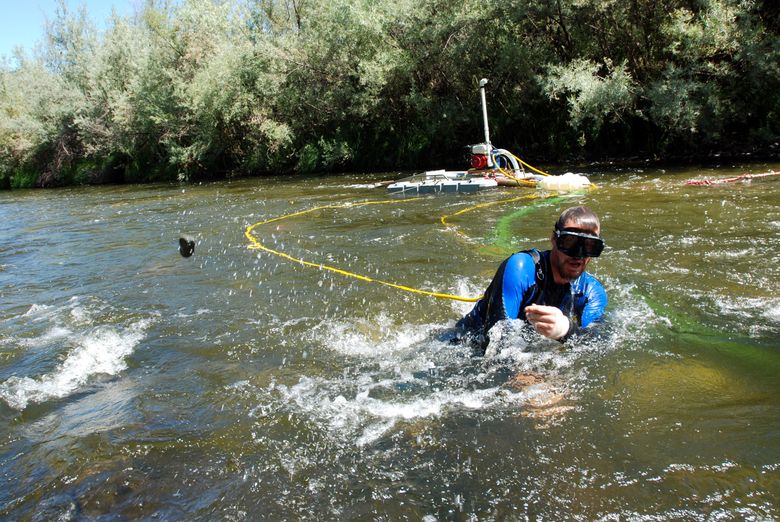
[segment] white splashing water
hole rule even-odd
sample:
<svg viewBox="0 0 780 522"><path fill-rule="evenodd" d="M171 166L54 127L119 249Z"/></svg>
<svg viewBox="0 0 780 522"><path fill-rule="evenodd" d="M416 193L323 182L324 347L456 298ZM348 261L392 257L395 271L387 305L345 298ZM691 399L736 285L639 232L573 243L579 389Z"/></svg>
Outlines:
<svg viewBox="0 0 780 522"><path fill-rule="evenodd" d="M296 410L326 426L333 432L353 437L355 445L361 446L372 443L394 427L398 422L442 416L449 409L463 408L473 410L486 409L496 405L511 402L519 402L522 398L521 394L500 393L496 387L478 390L454 389L443 389L435 390L428 394L404 400L398 399L378 399L370 396L372 390L381 387L385 387L387 383L362 383L357 393L351 396L341 393L332 398L333 382L323 379L305 377L292 387L280 386L277 389L288 404L294 404Z"/></svg>
<svg viewBox="0 0 780 522"><path fill-rule="evenodd" d="M32 403L41 403L49 400L67 397L80 389L98 374L115 375L127 368L125 358L130 355L143 337L150 321L144 320L136 323L123 330L112 327L100 327L75 339L75 348L70 351L60 365L52 372L38 377L23 377L13 376L0 385L0 397L12 408L22 410Z"/></svg>
<svg viewBox="0 0 780 522"><path fill-rule="evenodd" d="M47 305L33 304L27 312L22 316L34 321L39 321L47 318L53 313L54 307Z"/></svg>
<svg viewBox="0 0 780 522"><path fill-rule="evenodd" d="M714 303L719 309L721 313L734 315L746 320L756 319L762 317L776 322L780 321L780 299L752 298L739 298L719 296L712 297Z"/></svg>
<svg viewBox="0 0 780 522"><path fill-rule="evenodd" d="M770 307L765 311L763 315L767 318L780 323L780 303L776 303L775 305Z"/></svg>
<svg viewBox="0 0 780 522"><path fill-rule="evenodd" d="M431 330L439 327L439 325L394 325L392 320L384 313L380 313L377 317L371 319L357 318L349 322L329 320L321 323L311 330L311 340L321 343L334 351L345 355L365 357L375 357L387 361L390 354L406 352L413 346L428 338Z"/></svg>
<svg viewBox="0 0 780 522"><path fill-rule="evenodd" d="M39 336L28 339L22 339L17 342L22 346L25 346L31 348L42 347L54 342L59 342L72 336L73 332L68 328L60 326L55 326Z"/></svg>
<svg viewBox="0 0 780 522"><path fill-rule="evenodd" d="M610 290L610 303L621 302L620 307L610 304L607 310L609 321L613 331L614 343L624 341L628 346L637 342L648 340L648 327L660 325L670 328L672 324L669 318L658 314L639 296L635 295L636 285L621 283L613 279L607 279L605 282Z"/></svg>
<svg viewBox="0 0 780 522"><path fill-rule="evenodd" d="M533 400L542 403L556 393L554 385L546 382L519 390L509 388L491 377L498 366L510 364L518 370L542 366L567 366L566 358L553 351L525 352L522 340L505 332L501 337L503 348L485 359L472 360L470 347L450 344L430 332L442 331L442 325L420 324L396 324L383 313L372 319L356 319L350 322L324 321L312 329L310 340L349 360L347 371L342 375L332 377L302 376L295 385L272 385L271 400L325 428L340 440L348 440L359 446L371 444L402 422L440 417L454 411L499 409L509 407L516 410L518 406ZM258 410L275 409L269 405L258 405Z"/></svg>
<svg viewBox="0 0 780 522"><path fill-rule="evenodd" d="M455 281L455 286L450 290L454 295L471 297L480 296L485 290L489 281L482 279L460 278ZM461 317L471 311L475 304L474 302L453 301L450 304L456 316Z"/></svg>
<svg viewBox="0 0 780 522"><path fill-rule="evenodd" d="M613 332L608 340L562 349L557 342L545 340L523 328L523 321L501 321L490 333L491 343L484 357L473 358L472 347L449 343L447 324L414 324L382 312L372 317L343 320L326 319L315 324L305 337L306 344L319 347L338 359L344 373L324 375L319 372L301 375L295 383L273 384L266 388L254 390L257 402L249 415L263 416L274 412L299 416L324 429L336 440L359 446L370 445L405 423L430 420L466 411L510 411L514 414L526 408L552 408L561 400L571 398L568 393L588 379L586 370L589 361L621 344L617 339L642 337L642 326L652 314L642 300L631 295L630 289L624 287L619 300L625 302L610 314ZM515 388L506 381L517 372L541 375L543 382ZM453 303L453 311L458 315L468 312L473 303ZM252 392L249 383L236 383L235 390L241 395ZM458 289L464 296L474 289L465 282Z"/></svg>

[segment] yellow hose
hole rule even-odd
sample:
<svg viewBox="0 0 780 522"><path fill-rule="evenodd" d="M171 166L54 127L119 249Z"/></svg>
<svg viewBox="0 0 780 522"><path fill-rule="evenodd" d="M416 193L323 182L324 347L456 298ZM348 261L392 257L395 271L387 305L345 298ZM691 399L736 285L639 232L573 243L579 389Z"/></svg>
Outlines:
<svg viewBox="0 0 780 522"><path fill-rule="evenodd" d="M438 298L466 302L477 302L482 297L466 297L418 289L403 285L376 279L320 263L310 262L273 249L266 246L252 234L257 227L271 223L307 214L318 210L329 209L354 208L362 206L387 204L394 203L398 204L417 200L422 198L411 198L402 200L373 200L360 203L348 203L337 205L326 205L292 213L255 223L247 227L244 234L251 244L247 248L263 251L302 265L328 271L367 282L375 283L413 293ZM545 196L532 194L523 196L479 204L461 210L453 214L441 216L440 221L443 225L454 230L459 234L464 235L448 223L447 219L461 215L474 210L525 199L534 199L553 196L552 194Z"/></svg>
<svg viewBox="0 0 780 522"><path fill-rule="evenodd" d="M341 205L327 205L293 213L270 219L250 225L245 231L245 236L252 244L247 248L261 250L303 265L328 271L367 282L375 283L405 291L428 296L465 302L477 302L482 297L464 297L418 289L407 286L372 278L323 264L306 261L267 247L254 237L252 233L255 228L270 223L324 209L334 209L393 203L399 203L416 200L421 198L413 198L404 200L391 200L371 201L360 203L349 203Z"/></svg>
<svg viewBox="0 0 780 522"><path fill-rule="evenodd" d="M524 184L535 187L538 183L534 180L530 180L516 177L501 167L496 168L506 177L518 183L518 185Z"/></svg>
<svg viewBox="0 0 780 522"><path fill-rule="evenodd" d="M539 174L545 176L551 176L551 174L547 173L536 168L522 160L522 159L507 151L508 153L522 165Z"/></svg>

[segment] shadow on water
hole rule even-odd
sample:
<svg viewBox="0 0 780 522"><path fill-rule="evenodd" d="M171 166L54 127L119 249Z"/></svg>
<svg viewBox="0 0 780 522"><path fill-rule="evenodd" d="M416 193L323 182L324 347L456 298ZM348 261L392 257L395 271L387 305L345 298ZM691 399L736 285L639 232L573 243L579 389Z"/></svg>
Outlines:
<svg viewBox="0 0 780 522"><path fill-rule="evenodd" d="M468 346L450 342L453 325L472 305L424 297L307 266L248 248L244 231L250 224L315 207L386 198L376 175L254 180L184 187L160 186L71 189L43 199L38 192L0 194L0 228L8 239L0 248L0 434L0 517L19 519L161 518L284 519L490 519L685 520L777 518L780 493L780 383L780 298L775 294L780 273L778 182L765 181L733 186L687 187L688 177L732 175L732 170L590 174L601 189L563 198L488 206L440 224L440 216L517 194L503 191L471 195L442 195L394 204L320 210L256 229L264 244L297 258L412 287L465 296L480 295L503 255L529 247L548 248L551 224L563 208L583 202L601 214L608 248L590 269L606 286L611 301L603 335L563 346L527 333L519 322L501 323L482 358ZM177 249L182 233L197 241L192 257L182 259Z"/></svg>

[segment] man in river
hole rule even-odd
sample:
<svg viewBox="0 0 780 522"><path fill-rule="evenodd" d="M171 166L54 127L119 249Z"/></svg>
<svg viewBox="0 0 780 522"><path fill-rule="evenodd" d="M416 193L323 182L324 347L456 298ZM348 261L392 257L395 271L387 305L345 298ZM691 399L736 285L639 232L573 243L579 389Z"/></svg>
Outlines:
<svg viewBox="0 0 780 522"><path fill-rule="evenodd" d="M556 223L551 237L552 249L541 252L535 249L515 253L502 263L485 293L469 314L458 322L458 326L474 334L480 349L484 350L489 341L488 332L493 325L504 319L523 319L543 336L563 342L576 333L591 326L601 318L608 303L606 292L600 282L584 270L591 259L600 255L605 244L600 235L599 217L588 207L578 206L563 211Z"/></svg>

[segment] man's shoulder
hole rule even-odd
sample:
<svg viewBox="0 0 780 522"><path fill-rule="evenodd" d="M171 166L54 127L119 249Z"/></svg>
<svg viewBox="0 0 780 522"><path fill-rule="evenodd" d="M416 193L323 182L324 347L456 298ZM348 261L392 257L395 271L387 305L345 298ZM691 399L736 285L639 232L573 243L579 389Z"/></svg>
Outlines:
<svg viewBox="0 0 780 522"><path fill-rule="evenodd" d="M529 262L534 263L540 260L540 259L544 259L550 255L550 250L541 251L537 249L533 248L532 249L524 250L515 253L510 256L508 260L513 260L517 262Z"/></svg>
<svg viewBox="0 0 780 522"><path fill-rule="evenodd" d="M539 261L539 257L535 257L530 251L521 251L510 256L506 261L504 269L504 279L506 284L515 285L519 284L527 286L533 285L536 281L537 263L544 265L544 261ZM545 252L536 251L537 254L543 258Z"/></svg>
<svg viewBox="0 0 780 522"><path fill-rule="evenodd" d="M533 275L537 262L548 252L541 252L537 250L527 250L513 253L507 260L507 267L519 271L530 271Z"/></svg>

